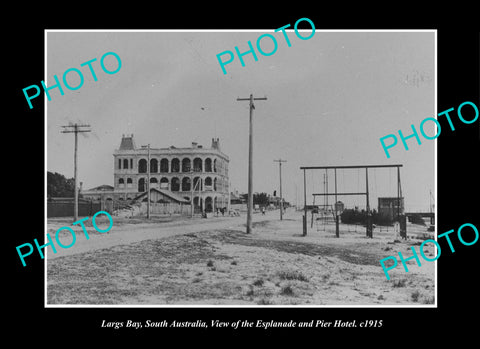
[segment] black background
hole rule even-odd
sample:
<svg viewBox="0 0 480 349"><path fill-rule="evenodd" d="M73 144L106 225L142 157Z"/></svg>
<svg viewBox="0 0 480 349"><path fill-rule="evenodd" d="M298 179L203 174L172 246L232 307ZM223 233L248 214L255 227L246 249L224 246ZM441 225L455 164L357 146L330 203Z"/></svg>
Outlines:
<svg viewBox="0 0 480 349"><path fill-rule="evenodd" d="M441 8L419 9L417 5L386 3L384 8L369 7L362 3L353 7L343 2L336 8L320 3L314 5L283 3L264 5L237 2L214 5L198 4L197 8L184 2L179 9L163 3L144 5L124 2L110 4L106 9L92 3L52 9L45 5L27 6L12 13L13 24L4 22L4 69L7 73L3 88L5 97L4 149L8 154L1 169L9 175L3 180L6 188L4 218L8 253L4 254L9 275L3 285L7 290L5 301L6 333L13 336L19 344L42 341L52 344L96 343L101 338L109 339L131 337L136 340L153 339L158 346L164 346L166 338L174 338L175 345L186 342L230 345L235 342L219 342L220 334L231 335L233 339L243 337L255 344L254 337L265 336L269 339L292 339L297 342L312 340L309 345L329 345L322 341L331 338L337 340L330 345L342 345L344 341L362 339L369 345L398 343L405 346L410 345L414 338L422 338L431 344L446 338L455 338L455 332L465 339L478 328L478 245L467 247L460 244L455 233L451 235L456 252L452 255L445 240L440 240L442 255L438 262L438 309L400 308L166 308L44 308L44 276L43 259L31 260L25 269L19 262L15 247L36 238L42 241L44 226L44 123L43 98L37 98L34 109L28 109L22 89L44 79L44 29L241 29L278 28L306 16L313 21L317 30L328 29L437 29L438 75L437 111L456 108L451 114L456 130L443 132L438 139L438 232L442 233L468 222L480 227L478 220L479 154L480 132L479 121L469 125L461 123L456 115L457 107L467 100L479 105L479 42L478 12L474 5L463 7L458 2ZM364 329L357 328L259 329L128 329L113 330L99 327L103 319L108 321L183 320L223 321L250 320L304 321L317 320L383 320L383 327ZM443 130L450 130L445 120L440 120Z"/></svg>

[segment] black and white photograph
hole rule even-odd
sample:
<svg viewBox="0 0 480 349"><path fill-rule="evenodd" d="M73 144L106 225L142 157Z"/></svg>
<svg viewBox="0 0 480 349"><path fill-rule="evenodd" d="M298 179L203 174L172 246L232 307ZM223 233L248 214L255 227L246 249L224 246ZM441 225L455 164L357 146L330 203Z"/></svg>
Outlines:
<svg viewBox="0 0 480 349"><path fill-rule="evenodd" d="M79 89L50 90L51 101L46 102L47 233L67 248L46 251L46 306L90 305L307 306L436 306L436 262L415 262L410 245L418 248L422 242L435 236L435 142L421 135L419 125L424 118L436 114L436 31L324 31L312 29L274 31L46 31L47 87L56 84L51 75L62 76L61 83ZM393 260L379 261L401 251L407 261L392 268ZM422 245L422 252L432 261L437 254L434 243ZM434 122L421 126L427 136L435 135ZM384 143L390 146L394 137L399 139L396 147L383 147L380 138L387 136ZM105 230L111 220L112 225L107 233L95 230L93 222ZM413 134L411 124L416 125L418 135Z"/></svg>
<svg viewBox="0 0 480 349"><path fill-rule="evenodd" d="M52 12L53 6L22 4L24 9L10 12L15 27L5 21L6 92L5 143L5 186L8 258L6 332L20 347L43 340L50 344L126 345L130 337L136 345L223 346L248 341L250 346L273 345L276 340L317 345L346 345L345 339L370 346L390 340L434 345L448 337L468 340L479 324L474 315L478 309L475 280L478 263L478 171L480 87L480 31L473 7L452 4L442 10L407 4L382 8L341 4L334 10L315 4L188 4L151 6L139 4L64 5Z"/></svg>

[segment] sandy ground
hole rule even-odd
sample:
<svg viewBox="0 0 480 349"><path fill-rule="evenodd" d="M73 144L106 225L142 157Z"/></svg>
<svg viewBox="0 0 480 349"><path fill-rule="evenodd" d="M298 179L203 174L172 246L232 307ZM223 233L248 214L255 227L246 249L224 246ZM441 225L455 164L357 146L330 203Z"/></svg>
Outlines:
<svg viewBox="0 0 480 349"><path fill-rule="evenodd" d="M302 236L301 213L289 209L280 222L278 211L269 212L265 215L253 214L254 233L245 235L245 217L227 217L169 219L153 219L148 224L142 221L114 218L114 225L110 232L101 234L94 231L91 224L86 224L90 240L86 239L80 227L74 227L77 237L75 244L69 249L57 248L57 254L47 251L47 304L131 304L154 305L174 304L225 305L379 305L435 306L435 263L422 260L420 268L413 259L407 262L409 273L400 264L390 272L391 280L387 280L378 260L390 256L398 256L398 250L407 258L412 256L411 245L418 249L422 241L413 237L423 235L426 228L409 225L412 238L397 243L392 229L374 230L373 239L366 238L364 227L341 225L340 238L336 238L333 225L314 224L307 236ZM52 237L60 227L71 225L69 219L56 219L48 221L48 231ZM58 237L67 246L71 241L71 234L63 230ZM427 256L435 256L434 248L428 243L424 250ZM96 223L102 228L109 224L100 220Z"/></svg>

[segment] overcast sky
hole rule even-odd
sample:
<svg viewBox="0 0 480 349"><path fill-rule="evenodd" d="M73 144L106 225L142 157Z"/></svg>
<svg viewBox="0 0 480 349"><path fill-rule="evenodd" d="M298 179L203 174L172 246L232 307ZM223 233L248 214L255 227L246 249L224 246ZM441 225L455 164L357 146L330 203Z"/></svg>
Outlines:
<svg viewBox="0 0 480 349"><path fill-rule="evenodd" d="M52 100L47 102L47 169L73 178L73 134L62 134L60 126L77 122L91 124L92 132L79 135L79 178L85 189L104 184L113 185L113 151L119 147L122 135L133 133L137 146L150 143L152 147L187 147L193 140L208 148L213 137L219 137L222 151L228 155L231 189L246 193L248 164L248 102L238 102L236 97L267 97L268 101L257 101L254 113L254 191L272 193L278 186L278 164L272 161L279 158L287 160L282 167L284 198L294 204L303 202L303 174L299 166L359 165L368 164L404 164L401 173L402 188L407 209L429 210L429 191L435 189L434 141L421 138L422 146L413 139L407 140L411 150L406 151L400 143L390 151L392 157L388 160L378 139L401 129L405 135L411 134L411 123L418 127L425 117L435 117L435 32L327 32L317 30L310 40L299 40L293 31L288 31L291 47L287 46L282 34L267 28L256 31L198 32L119 32L47 32L47 86L54 85L53 74L61 80L65 70L76 67L84 73L85 83L77 92L65 89L62 97L57 89L51 91ZM267 31L277 38L278 49L272 56L263 56L257 52L258 62L250 54L244 57L246 66L242 67L237 57L227 67L224 75L215 55L238 46L241 52L248 50L248 39L254 46L258 37ZM372 209L377 207L377 196L396 196L396 171L391 169L369 171ZM338 191L365 191L364 170L337 171ZM123 62L120 71L112 75L105 74L100 67L100 56L111 51L117 53ZM307 174L308 203L312 202L311 192L323 192L323 170ZM87 68L79 65L94 58L98 60L92 64L99 81L94 82ZM346 203L364 206L365 198L338 198ZM112 56L104 61L112 71L117 65ZM267 38L261 43L264 52L273 49ZM328 172L329 191L333 191L333 172ZM74 72L68 75L71 85L77 85ZM427 123L426 132L433 135L433 127Z"/></svg>

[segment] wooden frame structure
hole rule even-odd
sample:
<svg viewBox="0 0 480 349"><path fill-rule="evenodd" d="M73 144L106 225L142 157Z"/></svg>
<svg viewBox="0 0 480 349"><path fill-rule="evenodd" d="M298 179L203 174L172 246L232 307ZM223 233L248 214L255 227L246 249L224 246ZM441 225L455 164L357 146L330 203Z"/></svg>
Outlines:
<svg viewBox="0 0 480 349"><path fill-rule="evenodd" d="M331 195L335 196L335 208L336 230L336 237L339 237L339 220L337 212L337 196L342 195L366 195L366 201L367 221L366 230L366 236L371 238L373 237L372 230L372 225L369 198L368 171L369 168L388 168L397 167L397 199L400 203L401 190L400 181L400 167L404 166L401 164L394 164L390 165L365 165L343 166L304 166L299 168L303 170L304 184L304 205L303 228L303 236L307 236L307 211L306 188L307 187L306 180L306 170L333 169L335 176L335 193L313 193L314 197L316 195L320 196ZM366 188L365 192L355 192L337 193L337 169L357 169L359 168L365 168L366 178ZM397 218L400 214L400 205L398 205L397 212Z"/></svg>

